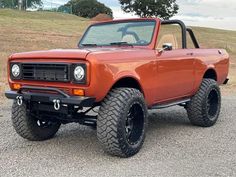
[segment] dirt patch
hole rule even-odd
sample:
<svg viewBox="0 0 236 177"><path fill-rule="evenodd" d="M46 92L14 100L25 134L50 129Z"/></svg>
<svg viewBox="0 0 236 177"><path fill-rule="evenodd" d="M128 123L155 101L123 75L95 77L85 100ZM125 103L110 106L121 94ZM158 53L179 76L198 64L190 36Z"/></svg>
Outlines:
<svg viewBox="0 0 236 177"><path fill-rule="evenodd" d="M114 19L112 17L106 14L98 14L97 16L91 19L91 21L108 21Z"/></svg>

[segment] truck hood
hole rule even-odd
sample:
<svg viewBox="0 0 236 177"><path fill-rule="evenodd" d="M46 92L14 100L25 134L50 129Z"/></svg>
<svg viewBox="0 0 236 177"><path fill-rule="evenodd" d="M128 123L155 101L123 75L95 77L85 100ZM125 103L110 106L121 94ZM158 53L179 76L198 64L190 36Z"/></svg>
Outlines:
<svg viewBox="0 0 236 177"><path fill-rule="evenodd" d="M85 60L88 54L93 53L104 53L111 52L126 51L130 51L137 50L137 48L127 47L109 47L111 48L106 47L103 48L95 48L77 49L59 49L40 51L26 52L22 53L18 53L11 55L10 59L83 59Z"/></svg>
<svg viewBox="0 0 236 177"><path fill-rule="evenodd" d="M36 51L30 52L18 53L14 54L9 58L14 59L86 59L86 57L91 51L84 49L55 49L54 50Z"/></svg>

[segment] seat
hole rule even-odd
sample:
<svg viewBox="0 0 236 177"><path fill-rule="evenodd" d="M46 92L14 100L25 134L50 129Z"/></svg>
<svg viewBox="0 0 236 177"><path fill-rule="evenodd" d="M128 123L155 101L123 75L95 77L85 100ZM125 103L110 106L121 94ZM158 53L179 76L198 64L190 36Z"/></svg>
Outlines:
<svg viewBox="0 0 236 177"><path fill-rule="evenodd" d="M175 35L173 34L166 34L164 35L163 35L159 41L157 46L156 49L161 49L165 43L170 43L172 44L172 48L174 49L178 49L178 43Z"/></svg>
<svg viewBox="0 0 236 177"><path fill-rule="evenodd" d="M129 44L133 44L137 43L137 42L134 36L130 34L125 34L127 35L124 35L121 41L122 42L127 42Z"/></svg>

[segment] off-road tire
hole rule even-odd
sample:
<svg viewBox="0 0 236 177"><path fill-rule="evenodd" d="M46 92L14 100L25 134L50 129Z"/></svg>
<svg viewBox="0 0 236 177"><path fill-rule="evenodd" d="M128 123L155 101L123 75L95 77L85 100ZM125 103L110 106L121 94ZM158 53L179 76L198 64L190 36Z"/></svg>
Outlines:
<svg viewBox="0 0 236 177"><path fill-rule="evenodd" d="M13 126L16 132L22 137L31 141L41 141L49 139L53 137L57 132L61 124L57 122L51 122L46 126L39 126L37 122L38 120L34 117L27 111L27 107L25 103L23 103L20 107L14 100L12 107L12 120Z"/></svg>
<svg viewBox="0 0 236 177"><path fill-rule="evenodd" d="M187 111L190 122L194 125L204 127L208 127L213 126L216 122L219 116L221 107L221 96L220 89L216 81L212 79L203 79L202 83L199 90L198 91L195 96L193 96L191 100L187 105ZM210 99L211 101L208 100Z"/></svg>
<svg viewBox="0 0 236 177"><path fill-rule="evenodd" d="M143 144L145 138L145 134L147 126L147 107L145 103L144 98L142 94L139 90L132 88L116 88L110 91L102 103L99 112L97 120L97 136L99 141L103 147L106 152L112 155L123 157L129 157L135 155L141 148ZM139 127L140 127L137 131L133 128L133 130L129 132L130 140L127 136L128 127L127 124L128 119L131 115L131 108L132 110L132 115L135 114L132 119L133 121L133 127ZM140 114L138 116L133 109L137 110L136 112ZM138 136L133 139L136 135Z"/></svg>

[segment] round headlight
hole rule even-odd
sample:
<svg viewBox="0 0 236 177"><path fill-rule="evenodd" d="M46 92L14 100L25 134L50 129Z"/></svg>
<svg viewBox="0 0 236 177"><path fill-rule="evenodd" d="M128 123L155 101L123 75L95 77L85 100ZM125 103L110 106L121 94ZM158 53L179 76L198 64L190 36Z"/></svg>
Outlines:
<svg viewBox="0 0 236 177"><path fill-rule="evenodd" d="M74 76L75 80L80 81L85 77L85 71L83 67L81 66L77 66L76 68L75 66L74 72Z"/></svg>
<svg viewBox="0 0 236 177"><path fill-rule="evenodd" d="M20 69L19 65L15 64L14 64L11 69L12 74L14 77L18 77L20 74Z"/></svg>

